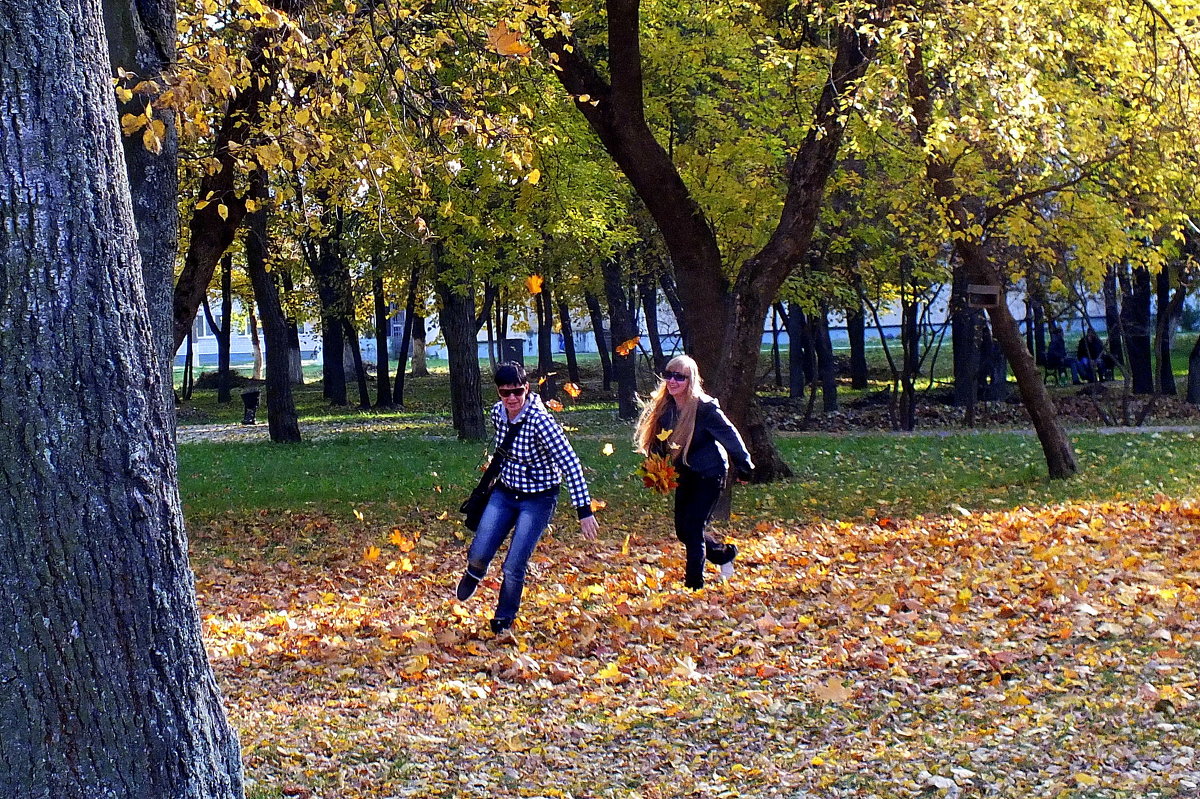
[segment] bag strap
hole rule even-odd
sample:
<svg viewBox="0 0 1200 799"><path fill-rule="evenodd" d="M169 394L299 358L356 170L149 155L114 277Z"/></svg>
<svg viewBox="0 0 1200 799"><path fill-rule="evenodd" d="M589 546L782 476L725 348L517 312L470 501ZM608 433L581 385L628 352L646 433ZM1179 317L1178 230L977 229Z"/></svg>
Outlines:
<svg viewBox="0 0 1200 799"><path fill-rule="evenodd" d="M495 452L481 480L481 484L487 485L494 481L499 475L500 470L504 462L509 457L509 451L517 434L524 423L524 420L514 424L510 423L502 442Z"/></svg>

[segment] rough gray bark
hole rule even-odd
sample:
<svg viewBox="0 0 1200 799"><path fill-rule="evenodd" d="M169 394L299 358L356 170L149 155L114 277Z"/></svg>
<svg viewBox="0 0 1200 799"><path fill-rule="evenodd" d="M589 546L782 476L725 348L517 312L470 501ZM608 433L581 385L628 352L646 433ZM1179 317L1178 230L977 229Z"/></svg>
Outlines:
<svg viewBox="0 0 1200 799"><path fill-rule="evenodd" d="M121 148L99 3L95 0L0 0L0 220L0 447L0 736L0 796L27 799L229 799L243 795L238 742L222 711L220 695L205 655L179 498L171 412L162 401L164 375L147 305L132 205Z"/></svg>
<svg viewBox="0 0 1200 799"><path fill-rule="evenodd" d="M170 408L173 403L173 357L177 347L173 337L172 298L175 262L179 243L178 184L178 142L174 112L168 109L153 109L152 115L166 126L159 153L146 149L140 133L122 139L140 251L144 284L151 328L164 376L164 399ZM109 47L110 67L115 75L119 68L137 74L121 85L131 89L141 83L144 87L129 100L118 103L118 114L141 115L162 92L150 87L175 61L175 0L103 0L103 15Z"/></svg>

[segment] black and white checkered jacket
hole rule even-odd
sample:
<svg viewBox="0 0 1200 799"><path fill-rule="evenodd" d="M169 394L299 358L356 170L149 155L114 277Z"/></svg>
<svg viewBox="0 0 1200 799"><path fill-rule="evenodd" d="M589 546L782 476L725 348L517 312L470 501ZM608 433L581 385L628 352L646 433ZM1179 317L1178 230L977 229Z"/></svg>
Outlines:
<svg viewBox="0 0 1200 799"><path fill-rule="evenodd" d="M499 483L516 492L528 494L539 493L557 489L565 476L572 503L576 507L580 520L592 515L591 500L580 462L562 428L545 407L537 394L530 394L528 400L513 423L524 422L501 469ZM509 423L503 402L497 402L491 410L491 419L495 428L493 450L500 446L508 430Z"/></svg>

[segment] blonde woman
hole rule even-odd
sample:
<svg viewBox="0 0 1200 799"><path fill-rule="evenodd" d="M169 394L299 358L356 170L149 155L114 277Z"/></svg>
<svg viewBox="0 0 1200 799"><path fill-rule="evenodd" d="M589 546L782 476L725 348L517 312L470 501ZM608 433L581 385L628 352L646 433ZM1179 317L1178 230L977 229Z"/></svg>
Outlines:
<svg viewBox="0 0 1200 799"><path fill-rule="evenodd" d="M720 408L717 400L704 392L696 361L683 354L670 360L660 382L643 408L635 433L635 445L642 455L658 454L671 458L679 475L674 504L674 519L676 535L686 548L685 585L691 589L703 588L705 559L719 566L723 577L732 576L736 545L719 543L706 533L706 527L723 488L731 459L739 473L749 474L754 465L739 433Z"/></svg>

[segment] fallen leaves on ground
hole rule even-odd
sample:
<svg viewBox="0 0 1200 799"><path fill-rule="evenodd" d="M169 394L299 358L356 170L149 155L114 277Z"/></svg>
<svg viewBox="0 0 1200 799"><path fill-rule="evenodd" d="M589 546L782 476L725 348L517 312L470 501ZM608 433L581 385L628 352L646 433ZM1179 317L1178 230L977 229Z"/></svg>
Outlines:
<svg viewBox="0 0 1200 799"><path fill-rule="evenodd" d="M463 544L388 527L376 541L354 541L340 558L311 563L206 558L207 550L236 545L236 534L201 530L198 584L208 644L242 740L251 787L307 791L319 797L925 797L1195 797L1200 791L1197 648L1200 577L1200 505L1164 499L1146 504L1101 503L858 524L831 522L789 527L747 520L727 528L741 548L734 578L692 594L681 587L682 551L663 518L611 533L599 546L580 540L570 524L546 536L535 555L515 636L496 638L486 631L498 584L498 562L471 601L459 604L451 594L463 563Z"/></svg>

